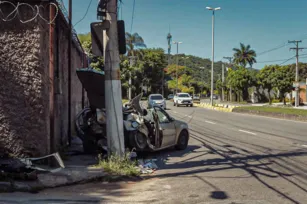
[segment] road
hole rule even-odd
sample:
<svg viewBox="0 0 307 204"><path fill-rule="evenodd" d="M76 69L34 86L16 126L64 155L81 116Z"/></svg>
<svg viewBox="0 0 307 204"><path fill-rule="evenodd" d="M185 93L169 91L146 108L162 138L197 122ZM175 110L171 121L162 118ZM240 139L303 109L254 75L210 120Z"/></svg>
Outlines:
<svg viewBox="0 0 307 204"><path fill-rule="evenodd" d="M140 182L95 183L45 190L38 194L15 193L11 194L1 194L0 201L7 203L132 203L221 203L233 204L246 203L250 204L267 203L277 204L290 203L307 203L307 123L283 120L233 113L220 112L194 107L173 107L172 104L168 104L170 114L176 118L188 122L190 127L190 140L188 149L184 151L167 150L149 155L158 159L159 171Z"/></svg>

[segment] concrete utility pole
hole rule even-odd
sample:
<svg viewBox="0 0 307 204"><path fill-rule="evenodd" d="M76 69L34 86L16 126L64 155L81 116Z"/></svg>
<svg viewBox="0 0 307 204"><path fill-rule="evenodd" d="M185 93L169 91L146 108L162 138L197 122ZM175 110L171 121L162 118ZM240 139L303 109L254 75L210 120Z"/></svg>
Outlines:
<svg viewBox="0 0 307 204"><path fill-rule="evenodd" d="M179 92L178 91L178 58L179 44L182 44L182 42L172 42L177 45L177 61L176 65L177 63L176 68L176 92L175 93Z"/></svg>
<svg viewBox="0 0 307 204"><path fill-rule="evenodd" d="M225 66L223 62L222 67L222 101L224 101L224 72Z"/></svg>
<svg viewBox="0 0 307 204"><path fill-rule="evenodd" d="M129 83L128 81L129 85L128 94L128 99L131 100L132 98L132 90L131 85L132 87L132 81L131 76L132 78L131 72L130 70L129 75ZM129 57L130 67L133 67L135 64L135 56L131 56Z"/></svg>
<svg viewBox="0 0 307 204"><path fill-rule="evenodd" d="M186 75L186 60L190 58L188 57L181 57L184 59L185 73Z"/></svg>
<svg viewBox="0 0 307 204"><path fill-rule="evenodd" d="M288 43L292 43L296 44L296 47L294 48L290 48L290 50L296 50L296 67L295 84L295 107L298 107L299 105L299 64L298 66L299 56L298 51L300 50L307 49L305 48L300 48L299 49L298 44L302 42L301 40L295 40L293 41L288 41Z"/></svg>
<svg viewBox="0 0 307 204"><path fill-rule="evenodd" d="M212 10L212 60L211 77L211 85L210 102L212 107L213 105L213 94L214 90L212 89L214 89L213 85L214 86L213 82L214 78L214 17L215 11L222 9L219 7L216 8L206 7L206 9L211 10Z"/></svg>
<svg viewBox="0 0 307 204"><path fill-rule="evenodd" d="M231 66L232 64L232 57L223 57L224 59L228 59ZM230 101L232 101L232 88L230 85L230 96L229 94L230 98ZM228 72L228 69L227 70Z"/></svg>
<svg viewBox="0 0 307 204"><path fill-rule="evenodd" d="M109 29L103 31L104 52L105 72L105 94L106 116L107 142L108 140L108 154L114 153L120 156L124 156L124 138L123 129L122 96L120 76L120 63L118 46L117 19L117 0L109 0L106 7L106 21L109 21L110 25Z"/></svg>
<svg viewBox="0 0 307 204"><path fill-rule="evenodd" d="M71 77L72 55L72 0L69 0L69 31L68 29L69 34L68 39L69 39L68 52L68 134L68 141L70 146L71 144L71 107Z"/></svg>

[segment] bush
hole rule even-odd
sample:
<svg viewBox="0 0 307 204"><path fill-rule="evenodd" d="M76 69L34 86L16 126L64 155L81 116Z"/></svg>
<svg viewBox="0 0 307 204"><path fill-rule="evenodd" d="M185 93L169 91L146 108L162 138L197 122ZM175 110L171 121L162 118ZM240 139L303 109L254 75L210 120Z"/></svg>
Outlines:
<svg viewBox="0 0 307 204"><path fill-rule="evenodd" d="M279 99L272 99L272 103L280 103L282 101Z"/></svg>

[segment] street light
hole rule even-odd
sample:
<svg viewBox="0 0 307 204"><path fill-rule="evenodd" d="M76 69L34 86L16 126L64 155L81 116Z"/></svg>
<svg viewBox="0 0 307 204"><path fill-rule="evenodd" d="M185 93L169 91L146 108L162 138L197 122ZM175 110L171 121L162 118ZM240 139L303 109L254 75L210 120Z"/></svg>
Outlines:
<svg viewBox="0 0 307 204"><path fill-rule="evenodd" d="M205 9L212 10L212 59L211 76L211 91L210 102L213 107L213 84L214 68L214 17L215 11L222 9L220 7L214 8L210 7L206 7L207 8Z"/></svg>
<svg viewBox="0 0 307 204"><path fill-rule="evenodd" d="M176 74L176 94L178 90L178 56L179 44L182 44L182 42L177 42L175 41L172 43L177 45L177 59Z"/></svg>

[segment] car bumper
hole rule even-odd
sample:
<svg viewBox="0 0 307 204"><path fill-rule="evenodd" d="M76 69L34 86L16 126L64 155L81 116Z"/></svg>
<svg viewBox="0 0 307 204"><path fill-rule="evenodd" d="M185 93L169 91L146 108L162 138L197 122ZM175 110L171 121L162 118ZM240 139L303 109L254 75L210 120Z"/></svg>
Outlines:
<svg viewBox="0 0 307 204"><path fill-rule="evenodd" d="M177 101L178 105L191 105L194 103L191 101L178 101L178 103Z"/></svg>

